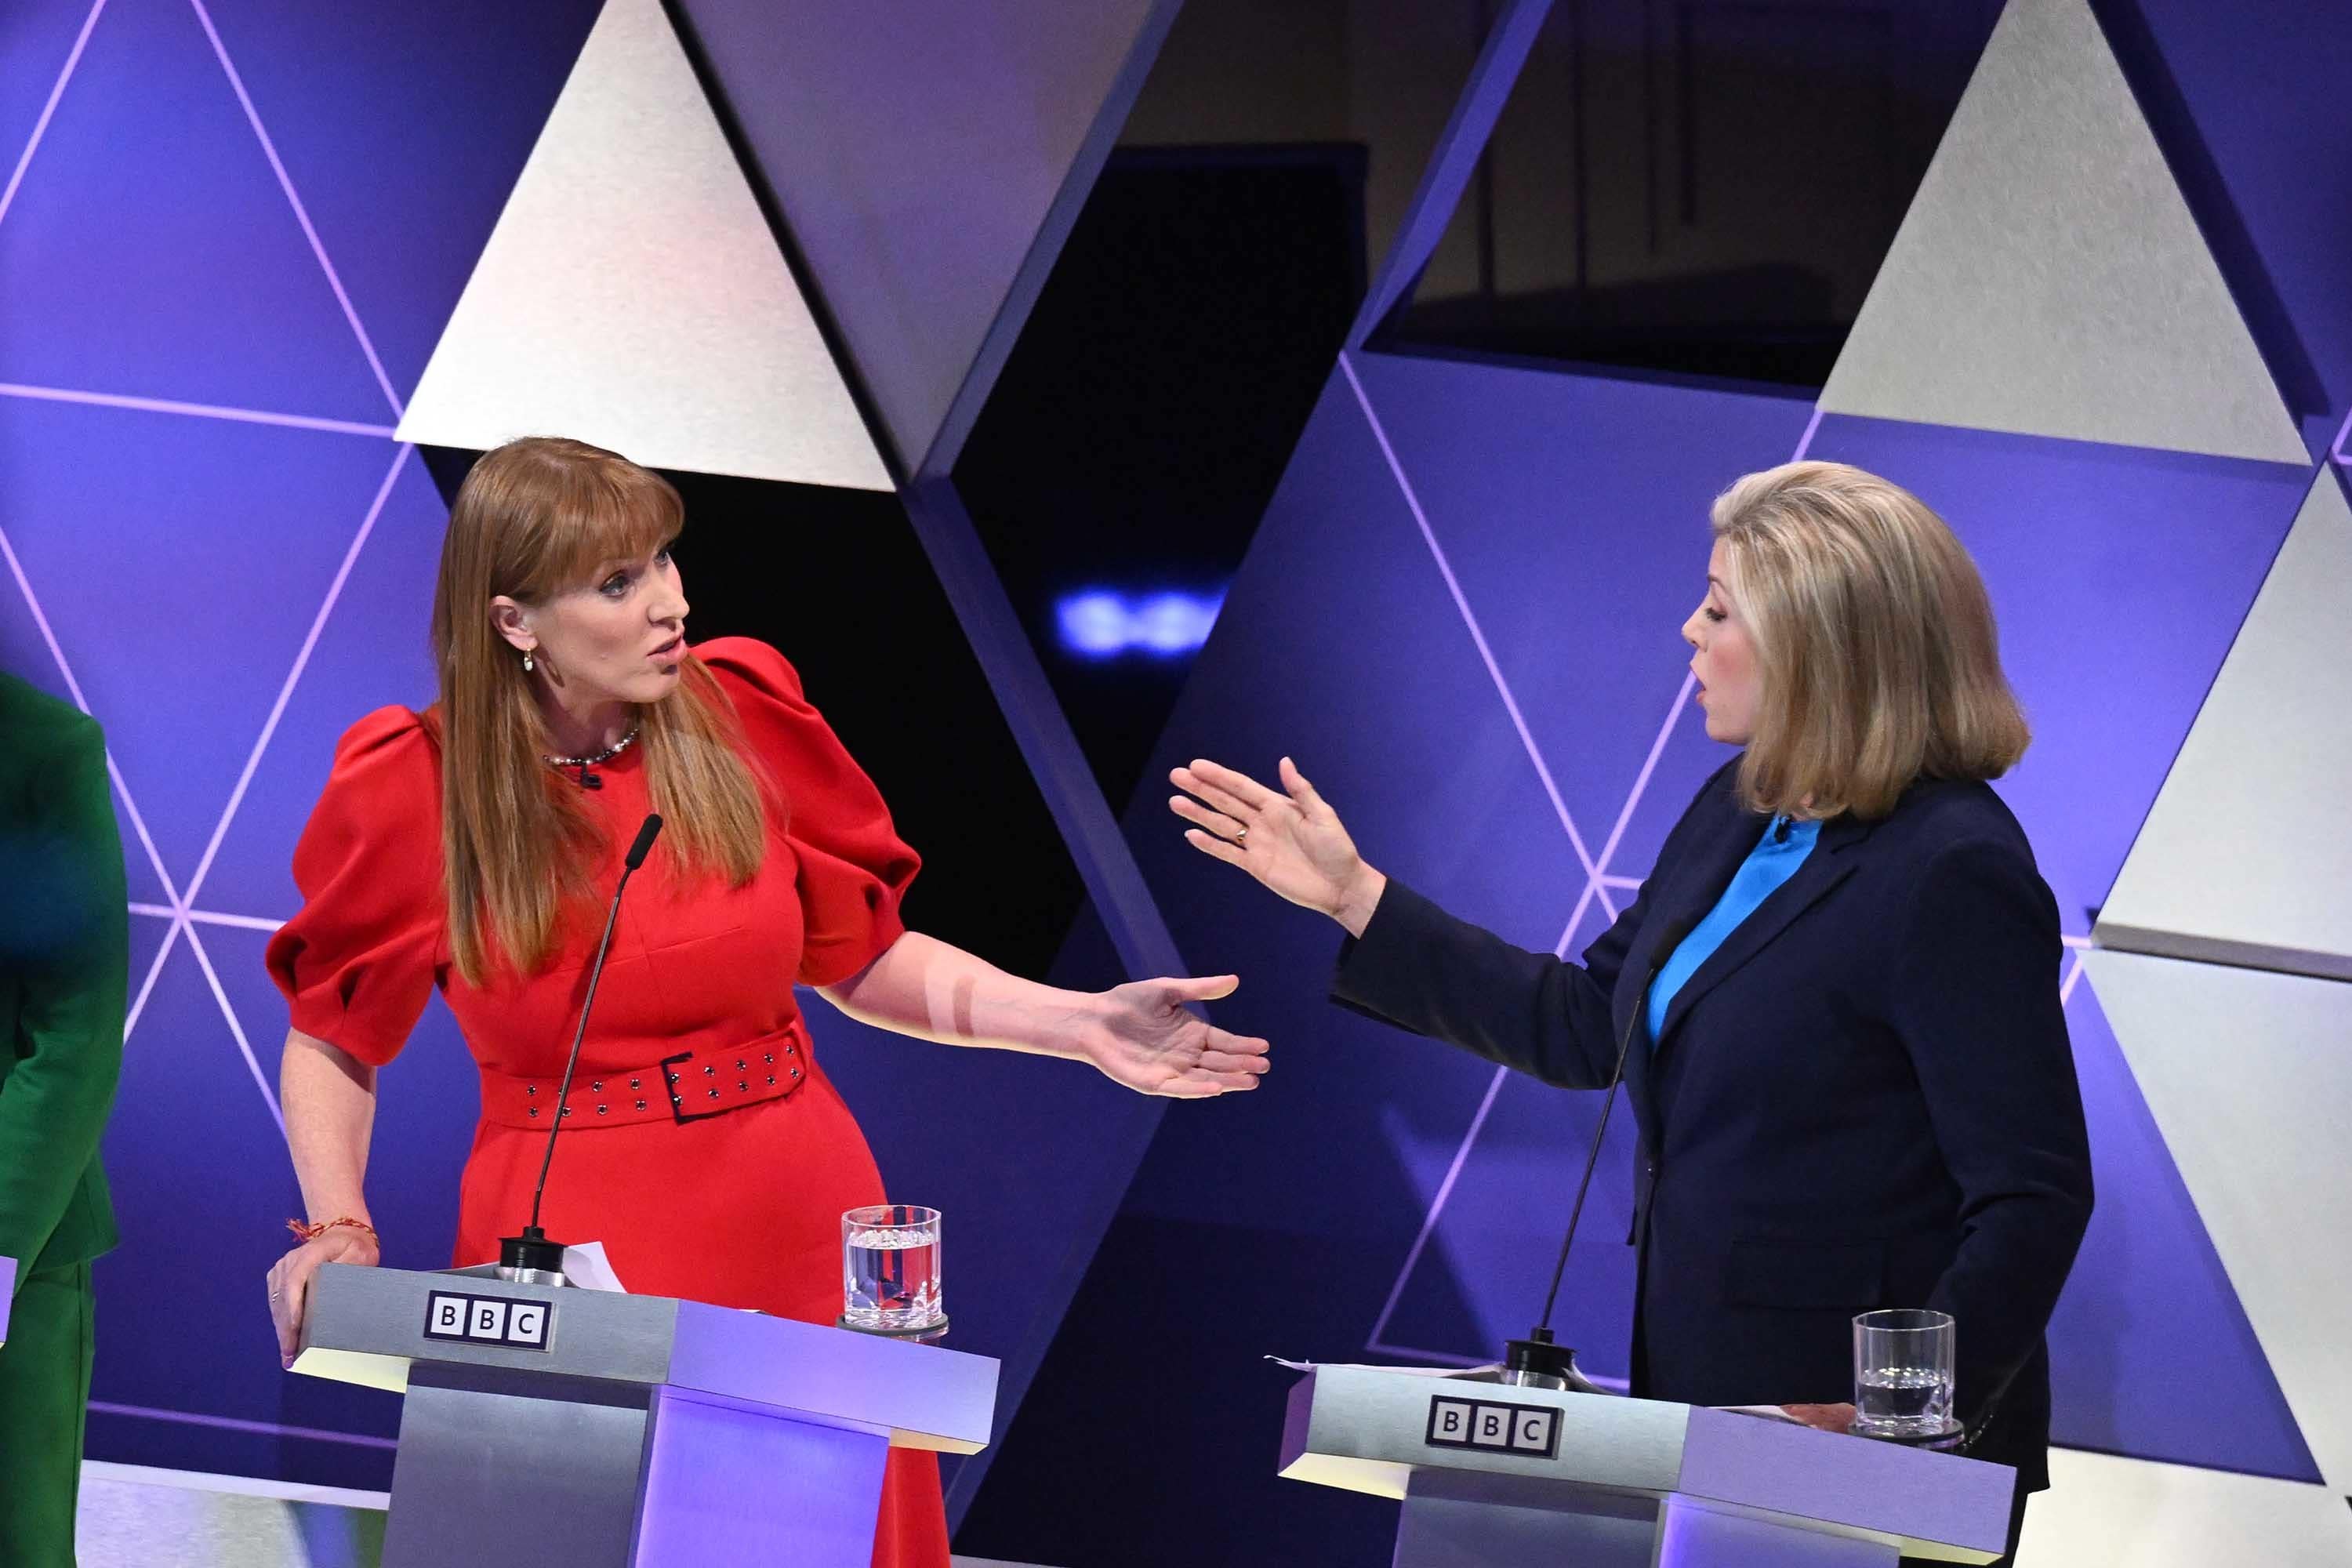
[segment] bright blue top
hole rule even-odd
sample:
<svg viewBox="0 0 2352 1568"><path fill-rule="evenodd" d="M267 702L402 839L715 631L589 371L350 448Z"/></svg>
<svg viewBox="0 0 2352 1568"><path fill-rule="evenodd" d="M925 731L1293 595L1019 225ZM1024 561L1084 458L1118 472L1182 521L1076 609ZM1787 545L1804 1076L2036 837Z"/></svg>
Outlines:
<svg viewBox="0 0 2352 1568"><path fill-rule="evenodd" d="M1812 850L1820 834L1820 821L1788 822L1784 838L1778 836L1785 819L1776 818L1736 872L1717 904L1691 931L1659 969L1649 991L1647 1021L1651 1041L1657 1041L1675 995L1705 961L1769 896L1792 876Z"/></svg>

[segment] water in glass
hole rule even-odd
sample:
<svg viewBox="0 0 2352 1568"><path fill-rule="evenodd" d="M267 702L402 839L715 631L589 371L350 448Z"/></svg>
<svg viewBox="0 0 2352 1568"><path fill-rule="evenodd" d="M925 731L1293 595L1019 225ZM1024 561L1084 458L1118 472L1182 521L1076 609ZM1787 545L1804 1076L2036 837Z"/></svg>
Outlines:
<svg viewBox="0 0 2352 1568"><path fill-rule="evenodd" d="M856 1328L895 1331L927 1328L941 1319L939 1222L932 1211L891 1205L873 1218L901 1223L870 1223L860 1210L845 1216L844 1257L845 1322Z"/></svg>
<svg viewBox="0 0 2352 1568"><path fill-rule="evenodd" d="M1950 1316L1937 1310L1897 1309L1866 1312L1853 1319L1855 1434L1909 1442L1946 1438L1958 1429L1953 1419L1955 1325Z"/></svg>
<svg viewBox="0 0 2352 1568"><path fill-rule="evenodd" d="M1857 1375L1857 1425L1887 1432L1940 1433L1949 1425L1952 1388L1949 1375L1934 1367L1866 1367Z"/></svg>

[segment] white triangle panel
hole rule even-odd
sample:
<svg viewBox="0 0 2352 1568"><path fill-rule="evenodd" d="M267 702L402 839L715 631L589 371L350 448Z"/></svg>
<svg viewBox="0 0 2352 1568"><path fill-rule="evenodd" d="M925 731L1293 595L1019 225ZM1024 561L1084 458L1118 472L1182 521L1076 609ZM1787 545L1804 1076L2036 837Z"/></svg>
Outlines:
<svg viewBox="0 0 2352 1568"><path fill-rule="evenodd" d="M2331 631L2352 604L2352 511L2337 478L2322 468L2227 658L2100 913L2096 934L2104 946L2352 979L2352 666Z"/></svg>
<svg viewBox="0 0 2352 1568"><path fill-rule="evenodd" d="M2085 971L2324 1479L2335 1493L2352 1492L2352 1334L2347 1331L2346 1302L2352 1300L2352 1182L2347 1179L2345 1129L2352 1124L2352 984L2208 963L2094 950L2084 955Z"/></svg>
<svg viewBox="0 0 2352 1568"><path fill-rule="evenodd" d="M2352 1561L2352 1512L2337 1494L2324 1486L2091 1452L2054 1448L2050 1455L2052 1488L2034 1495L2027 1509L2016 1568L2083 1568L2091 1564L2129 1564L2133 1568L2215 1568L2216 1564L2259 1563L2267 1568L2339 1568Z"/></svg>
<svg viewBox="0 0 2352 1568"><path fill-rule="evenodd" d="M868 489L890 489L892 480L658 0L607 0L500 216L398 428L403 440L480 450L526 434L572 435L652 467Z"/></svg>
<svg viewBox="0 0 2352 1568"><path fill-rule="evenodd" d="M2009 0L1822 393L1824 410L1892 419L2298 463L2309 461L2303 441L2085 0Z"/></svg>

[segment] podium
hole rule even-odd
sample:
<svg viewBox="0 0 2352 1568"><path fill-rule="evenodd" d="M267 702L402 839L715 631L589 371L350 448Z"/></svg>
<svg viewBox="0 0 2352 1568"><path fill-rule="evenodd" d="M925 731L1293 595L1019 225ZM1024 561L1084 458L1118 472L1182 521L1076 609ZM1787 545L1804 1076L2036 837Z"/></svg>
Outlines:
<svg viewBox="0 0 2352 1568"><path fill-rule="evenodd" d="M5 1344L17 1273L17 1259L0 1255L0 1344Z"/></svg>
<svg viewBox="0 0 2352 1568"><path fill-rule="evenodd" d="M1585 1568L1892 1568L1900 1554L1969 1564L1990 1562L2005 1550L2015 1473L2011 1468L1700 1406L1509 1385L1368 1367L1318 1366L1290 1393L1278 1472L1287 1478L1402 1500L1393 1568L1572 1563Z"/></svg>
<svg viewBox="0 0 2352 1568"><path fill-rule="evenodd" d="M985 1357L680 1300L503 1282L487 1272L432 1273L326 1264L315 1275L295 1372L404 1393L383 1568L709 1568L715 1564L865 1568L869 1562L887 1449L898 1447L971 1454L989 1441L998 1364Z"/></svg>

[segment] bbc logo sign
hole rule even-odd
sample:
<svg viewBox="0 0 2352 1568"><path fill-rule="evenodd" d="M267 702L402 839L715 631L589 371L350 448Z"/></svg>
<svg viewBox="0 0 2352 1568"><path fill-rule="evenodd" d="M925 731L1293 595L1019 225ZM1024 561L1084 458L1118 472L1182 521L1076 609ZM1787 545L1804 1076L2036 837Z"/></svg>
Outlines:
<svg viewBox="0 0 2352 1568"><path fill-rule="evenodd" d="M427 1318L424 1334L428 1339L545 1351L549 1349L550 1309L547 1303L534 1300L506 1300L436 1291L429 1293Z"/></svg>
<svg viewBox="0 0 2352 1568"><path fill-rule="evenodd" d="M1559 1411L1554 1408L1465 1400L1440 1396L1432 1398L1426 1441L1428 1446L1498 1452L1547 1459L1556 1458L1559 1437Z"/></svg>

